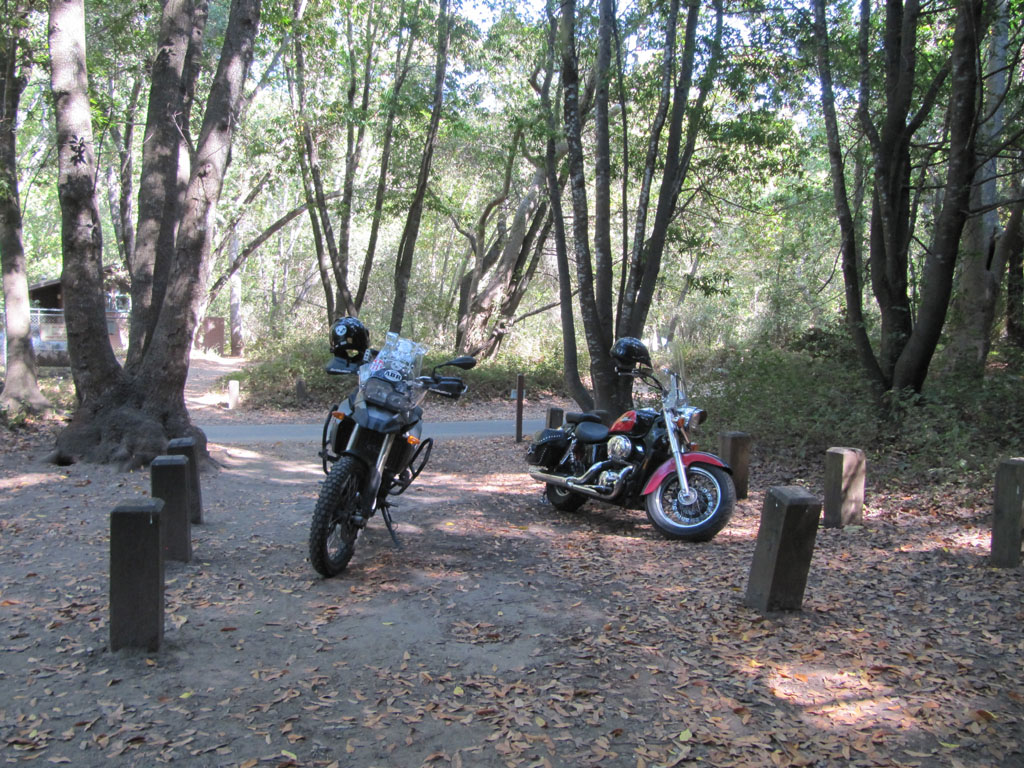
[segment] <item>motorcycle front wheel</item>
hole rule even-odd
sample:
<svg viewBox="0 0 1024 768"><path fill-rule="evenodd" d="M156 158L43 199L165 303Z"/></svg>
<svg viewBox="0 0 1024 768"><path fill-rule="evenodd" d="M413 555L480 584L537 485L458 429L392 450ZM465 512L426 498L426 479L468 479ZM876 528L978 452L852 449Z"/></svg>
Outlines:
<svg viewBox="0 0 1024 768"><path fill-rule="evenodd" d="M704 464L693 464L686 469L687 481L695 495L694 503L686 504L678 498L680 487L676 473L669 474L656 490L646 496L646 511L651 524L666 538L698 542L709 541L726 526L734 510L736 499L735 487L731 476L721 468Z"/></svg>
<svg viewBox="0 0 1024 768"><path fill-rule="evenodd" d="M335 462L322 486L313 515L309 538L309 556L314 569L324 577L333 577L345 570L353 554L355 542L360 528L352 521L359 508L360 492L365 480L365 469L361 462L350 456L342 456Z"/></svg>

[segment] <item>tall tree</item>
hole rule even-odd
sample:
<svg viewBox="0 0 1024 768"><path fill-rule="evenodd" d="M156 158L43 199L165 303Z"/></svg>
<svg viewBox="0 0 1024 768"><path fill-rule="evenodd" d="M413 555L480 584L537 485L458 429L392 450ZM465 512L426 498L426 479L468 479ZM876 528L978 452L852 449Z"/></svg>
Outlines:
<svg viewBox="0 0 1024 768"><path fill-rule="evenodd" d="M183 118L186 92L192 87L184 82L187 76L186 61L195 23L204 24L206 13L196 14L193 0L168 0L163 5L156 55L151 69L147 119L143 143L141 173L138 198L138 220L133 251L127 257L131 280L132 306L128 366L133 368L139 364L150 341L158 312L162 285L157 284L163 270L157 264L169 264L172 257L178 216L178 175L181 134L188 130Z"/></svg>
<svg viewBox="0 0 1024 768"><path fill-rule="evenodd" d="M369 238L354 302L357 310L361 309L369 284L369 279L374 263L382 216L393 147L398 108L403 86L409 73L415 41L411 28L407 32L406 27L407 12L406 2L401 0L391 83L386 99L386 112L385 125L381 145L378 178L376 186Z"/></svg>
<svg viewBox="0 0 1024 768"><path fill-rule="evenodd" d="M86 77L84 15L81 0L52 0L50 45L60 153L60 186L63 227L65 315L68 327L69 349L79 402L71 424L58 438L55 460L67 462L76 458L133 466L147 462L165 449L168 438L193 435L205 446L204 434L191 424L183 396L192 341L205 295L206 262L210 257L216 210L228 164L260 16L260 0L233 0L216 72L212 80L188 178L180 202L171 263L167 269L166 287L150 310L155 317L148 343L137 364L122 370L113 355L106 332L101 275L101 244L94 182L94 160ZM188 99L192 76L186 63L182 78ZM167 115L166 105L150 105L150 111Z"/></svg>
<svg viewBox="0 0 1024 768"><path fill-rule="evenodd" d="M871 2L862 0L859 39L859 125L867 140L872 161L870 245L871 286L880 312L881 326L877 353L871 349L859 310L860 282L853 265L859 263L859 242L845 198L848 183L843 167L829 57L825 0L814 0L814 14L822 106L826 122L834 191L844 250L844 276L847 281L847 318L870 379L883 391L922 388L946 318L961 236L967 218L976 160L975 149L978 118L979 54L983 32L981 0L956 4L950 53L932 73L920 71L918 29L926 18L918 0L892 0L885 5L881 43L884 89L876 101L872 85L873 58ZM914 142L939 101L948 80L949 103L944 185L925 258L916 317L910 291L911 247L915 236L914 197L919 192L912 178Z"/></svg>
<svg viewBox="0 0 1024 768"><path fill-rule="evenodd" d="M54 98L58 156L58 195L60 199L63 264L62 285L70 362L80 411L97 406L109 384L122 378L122 372L108 341L102 273L102 236L95 181L97 177L96 157L89 97L86 60L85 17L83 0L51 0L49 7L49 47L51 62L51 90Z"/></svg>
<svg viewBox="0 0 1024 768"><path fill-rule="evenodd" d="M7 351L5 380L0 395L0 407L14 411L47 409L51 405L39 389L34 355L30 335L30 308L23 237L17 154L18 107L32 66L32 59L28 41L28 4L22 1L11 5L4 1L4 17L0 24L0 142L0 265L3 275L4 313Z"/></svg>
<svg viewBox="0 0 1024 768"><path fill-rule="evenodd" d="M444 86L448 63L448 49L451 32L451 21L448 11L448 0L439 0L437 23L437 37L433 97L430 119L416 183L399 246L396 262L394 284L394 296L389 331L400 333L403 325L414 254L425 203L434 150L441 118L444 98Z"/></svg>
<svg viewBox="0 0 1024 768"><path fill-rule="evenodd" d="M594 123L595 138L593 186L596 200L594 248L590 247L590 219L587 200L589 187L581 128L587 113L582 107L576 2L569 0L562 5L560 33L564 126L568 148L569 180L572 193L573 237L581 313L591 360L591 372L597 408L617 414L629 404L629 384L617 376L609 351L616 336L640 336L644 333L672 223L679 212L679 196L689 175L698 137L707 124L706 102L714 86L722 58L724 23L723 0L715 0L710 10L711 33L702 43L697 33L702 18L700 3L688 2L682 56L677 56L676 31L680 2L672 0L664 24L658 107L648 135L648 151L640 174L642 179L631 246L619 300L613 300L613 257L609 233L612 178L608 88L612 78L611 42L618 37L618 20L613 0L602 0L599 6ZM659 168L656 211L653 222L648 226L647 215ZM660 136L667 123L669 135L662 150ZM698 72L698 51L703 50L702 72Z"/></svg>
<svg viewBox="0 0 1024 768"><path fill-rule="evenodd" d="M977 378L983 375L991 344L1002 282L1007 270L1007 249L1000 241L1014 237L1000 227L999 179L1005 172L1006 161L999 158L1005 151L1004 144L1016 144L1011 135L1018 134L1022 107L1016 99L1008 100L1014 63L1020 60L1024 40L1019 33L1010 38L1009 3L1004 0L991 0L987 4L991 22L986 55L983 59L985 72L979 83L980 112L977 129L976 168L972 190L971 204L972 216L966 221L954 297L946 330L949 340L946 350L947 360L959 375Z"/></svg>
<svg viewBox="0 0 1024 768"><path fill-rule="evenodd" d="M564 380L568 391L579 406L585 410L591 410L594 406L593 397L584 385L580 376L573 303L572 283L568 253L568 237L563 213L562 188L558 167L560 154L557 147L557 139L560 133L557 98L553 99L551 92L556 69L556 53L559 25L550 1L547 8L548 22L547 47L543 81L537 88L543 116L546 122L546 136L544 154L544 167L547 192L552 211L553 235L555 249L564 363Z"/></svg>

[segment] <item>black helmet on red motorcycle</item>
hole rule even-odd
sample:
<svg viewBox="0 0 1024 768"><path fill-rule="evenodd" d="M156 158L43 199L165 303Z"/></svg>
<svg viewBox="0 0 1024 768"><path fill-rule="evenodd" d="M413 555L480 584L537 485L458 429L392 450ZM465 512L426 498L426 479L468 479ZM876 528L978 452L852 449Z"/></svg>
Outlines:
<svg viewBox="0 0 1024 768"><path fill-rule="evenodd" d="M356 317L341 317L334 322L331 329L331 350L336 357L347 363L361 363L369 343L369 334L366 328Z"/></svg>
<svg viewBox="0 0 1024 768"><path fill-rule="evenodd" d="M611 356L615 362L617 369L621 371L633 371L637 365L648 368L652 366L650 355L645 345L638 339L634 337L623 337L615 342L610 351Z"/></svg>

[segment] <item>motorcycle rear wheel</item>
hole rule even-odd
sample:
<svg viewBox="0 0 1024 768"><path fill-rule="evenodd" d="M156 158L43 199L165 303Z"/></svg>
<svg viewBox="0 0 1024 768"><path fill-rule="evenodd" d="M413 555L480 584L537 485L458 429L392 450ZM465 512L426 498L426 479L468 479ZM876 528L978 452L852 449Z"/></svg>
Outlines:
<svg viewBox="0 0 1024 768"><path fill-rule="evenodd" d="M726 526L734 511L736 499L735 487L731 476L721 468L706 464L692 464L686 469L688 483L698 496L693 504L685 505L678 503L679 482L675 473L668 475L656 490L646 496L646 510L648 518L656 530L666 538L696 542L709 541Z"/></svg>
<svg viewBox="0 0 1024 768"><path fill-rule="evenodd" d="M335 462L322 486L313 515L309 538L309 556L314 569L325 578L333 577L345 570L354 552L354 544L360 528L352 521L359 508L360 491L365 481L365 469L361 462L350 456L342 456Z"/></svg>
<svg viewBox="0 0 1024 768"><path fill-rule="evenodd" d="M548 500L555 509L565 512L575 512L586 503L587 497L583 495L553 484L548 482L545 493Z"/></svg>

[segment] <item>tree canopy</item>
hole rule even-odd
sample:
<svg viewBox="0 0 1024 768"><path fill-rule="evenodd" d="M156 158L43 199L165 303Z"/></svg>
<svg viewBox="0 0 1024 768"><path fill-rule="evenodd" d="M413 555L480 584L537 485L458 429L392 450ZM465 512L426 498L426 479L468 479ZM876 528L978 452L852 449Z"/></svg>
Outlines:
<svg viewBox="0 0 1024 768"><path fill-rule="evenodd" d="M41 55L47 19L69 3L5 5L4 82L18 83L20 99L5 102L5 198L20 215L20 233L6 223L3 249L8 336L17 340L25 305L19 285L63 270L65 307L81 417L63 449L70 455L144 462L164 439L192 430L180 396L191 344L204 315L226 313L230 278L247 335L265 344L297 334L322 339L327 320L357 313L376 335L389 329L486 358L512 345L528 355L561 357L568 389L582 406L615 410L630 398L607 353L615 337L638 336L650 345L793 342L813 329L843 329L878 395L923 388L937 365L981 377L995 337L1024 343L1024 293L1020 122L1022 17L1013 2L988 0L937 7L918 0L788 3L581 0L531 5L374 0L263 2L175 0L158 7L92 3L83 10L84 79L71 88L61 80L66 49L51 40L49 60ZM131 335L126 359L118 360L105 340L101 268L114 266L132 286ZM153 433L137 445L97 426L107 401L139 410ZM33 379L30 349L20 355L25 373L7 383ZM71 93L81 110L69 128Z"/></svg>

